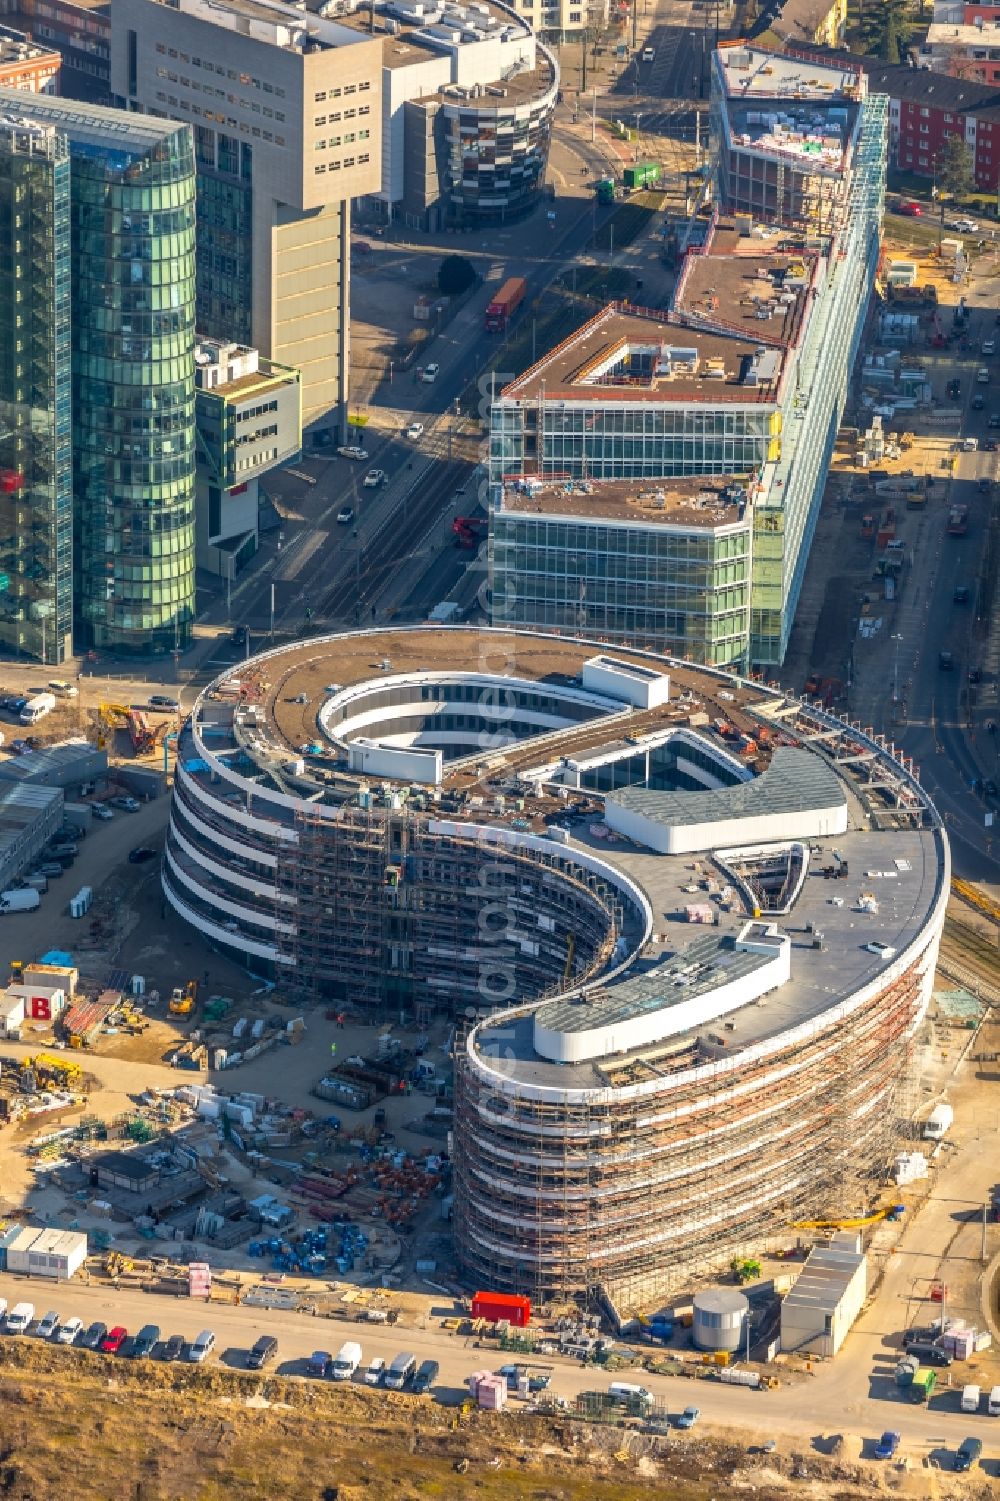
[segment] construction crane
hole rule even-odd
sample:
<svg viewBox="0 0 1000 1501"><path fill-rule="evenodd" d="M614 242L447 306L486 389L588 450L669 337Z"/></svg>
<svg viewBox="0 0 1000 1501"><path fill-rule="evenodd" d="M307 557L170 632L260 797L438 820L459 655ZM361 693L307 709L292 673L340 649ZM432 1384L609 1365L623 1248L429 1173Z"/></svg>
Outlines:
<svg viewBox="0 0 1000 1501"><path fill-rule="evenodd" d="M866 1215L841 1219L822 1219L793 1222L791 1228L795 1229L828 1231L851 1230L862 1229L888 1218L894 1218L898 1212L898 1205L894 1203L883 1207Z"/></svg>

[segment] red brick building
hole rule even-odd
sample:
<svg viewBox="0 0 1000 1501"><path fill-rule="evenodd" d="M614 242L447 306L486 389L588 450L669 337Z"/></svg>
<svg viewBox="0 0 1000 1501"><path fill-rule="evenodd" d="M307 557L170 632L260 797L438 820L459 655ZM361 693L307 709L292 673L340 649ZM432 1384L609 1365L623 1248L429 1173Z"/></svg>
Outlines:
<svg viewBox="0 0 1000 1501"><path fill-rule="evenodd" d="M877 59L821 49L788 48L803 56L846 58L864 68L870 92L889 95L889 165L927 178L933 184L937 160L948 136L959 135L972 152L976 189L982 192L997 193L1000 180L1000 88L906 65L888 65ZM988 11L999 7L979 7Z"/></svg>

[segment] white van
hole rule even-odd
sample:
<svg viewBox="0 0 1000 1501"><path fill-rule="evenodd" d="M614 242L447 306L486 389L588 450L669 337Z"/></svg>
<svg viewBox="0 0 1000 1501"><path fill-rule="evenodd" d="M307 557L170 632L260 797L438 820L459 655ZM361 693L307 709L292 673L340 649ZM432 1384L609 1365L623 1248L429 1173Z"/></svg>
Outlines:
<svg viewBox="0 0 1000 1501"><path fill-rule="evenodd" d="M964 1413L975 1413L979 1410L980 1398L980 1389L978 1385L969 1384L964 1386L961 1395L960 1410Z"/></svg>
<svg viewBox="0 0 1000 1501"><path fill-rule="evenodd" d="M19 714L19 722L23 725L33 725L56 708L56 699L54 694L50 692L44 692L29 699Z"/></svg>
<svg viewBox="0 0 1000 1501"><path fill-rule="evenodd" d="M205 1361L214 1349L216 1341L214 1333L207 1329L201 1332L191 1344L189 1352L189 1361L196 1363L201 1363Z"/></svg>
<svg viewBox="0 0 1000 1501"><path fill-rule="evenodd" d="M640 1385L626 1382L614 1382L609 1385L608 1396L617 1401L641 1404L644 1407L651 1407L654 1400L652 1394L647 1389Z"/></svg>
<svg viewBox="0 0 1000 1501"><path fill-rule="evenodd" d="M26 1333L35 1316L34 1306L27 1302L18 1304L7 1313L5 1329L7 1333L13 1335L20 1335Z"/></svg>
<svg viewBox="0 0 1000 1501"><path fill-rule="evenodd" d="M1000 1386L994 1386L989 1393L988 1400L988 1414L992 1416L1000 1416Z"/></svg>

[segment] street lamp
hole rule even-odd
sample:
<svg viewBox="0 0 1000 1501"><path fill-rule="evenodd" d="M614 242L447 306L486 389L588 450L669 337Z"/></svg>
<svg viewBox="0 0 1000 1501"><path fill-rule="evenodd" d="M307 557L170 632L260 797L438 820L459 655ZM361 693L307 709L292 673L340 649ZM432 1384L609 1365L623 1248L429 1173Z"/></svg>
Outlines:
<svg viewBox="0 0 1000 1501"><path fill-rule="evenodd" d="M898 669L899 647L904 638L900 634L896 634L891 637L895 644L894 664L893 687L893 703L895 706L898 702Z"/></svg>

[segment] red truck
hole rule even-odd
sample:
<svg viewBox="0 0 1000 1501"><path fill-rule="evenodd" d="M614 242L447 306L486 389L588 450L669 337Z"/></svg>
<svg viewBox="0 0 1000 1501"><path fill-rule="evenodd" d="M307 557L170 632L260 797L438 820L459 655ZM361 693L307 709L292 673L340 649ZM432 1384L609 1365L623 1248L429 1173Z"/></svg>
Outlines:
<svg viewBox="0 0 1000 1501"><path fill-rule="evenodd" d="M956 504L951 507L949 512L947 528L948 535L955 536L962 536L966 534L968 527L968 506L961 504Z"/></svg>
<svg viewBox="0 0 1000 1501"><path fill-rule="evenodd" d="M525 297L527 290L527 284L524 278L514 277L508 279L487 306L485 316L485 327L487 332L501 332L505 331L513 314Z"/></svg>

